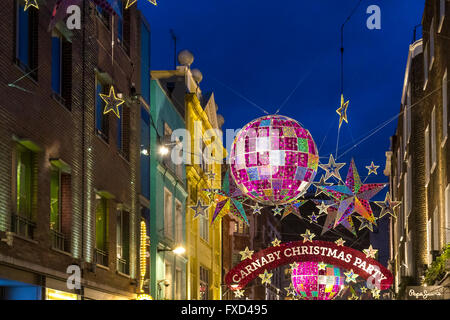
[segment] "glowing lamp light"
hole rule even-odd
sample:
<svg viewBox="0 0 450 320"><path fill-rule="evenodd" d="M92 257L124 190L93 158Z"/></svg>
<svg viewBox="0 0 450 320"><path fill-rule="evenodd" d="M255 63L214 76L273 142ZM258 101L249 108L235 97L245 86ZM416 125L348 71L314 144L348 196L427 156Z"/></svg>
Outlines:
<svg viewBox="0 0 450 320"><path fill-rule="evenodd" d="M177 246L172 252L178 255L181 255L185 253L186 251L186 249L182 246Z"/></svg>
<svg viewBox="0 0 450 320"><path fill-rule="evenodd" d="M319 159L318 150L311 134L296 121L288 117L277 115L267 115L246 124L236 137L231 147L230 158L230 171L235 183L244 194L254 200L266 205L277 205L284 204L294 201L310 186L317 172Z"/></svg>
<svg viewBox="0 0 450 320"><path fill-rule="evenodd" d="M239 286L238 284L232 284L231 287L234 291L235 290L240 287Z"/></svg>
<svg viewBox="0 0 450 320"><path fill-rule="evenodd" d="M339 268L326 263L326 267L319 270L319 262L299 262L297 268L293 269L291 277L292 283L296 291L303 300L332 300L339 294L344 287L345 276L343 274L344 271Z"/></svg>
<svg viewBox="0 0 450 320"><path fill-rule="evenodd" d="M164 145L163 145L159 147L159 154L163 156L167 155L169 153L169 149Z"/></svg>
<svg viewBox="0 0 450 320"><path fill-rule="evenodd" d="M153 300L153 299L150 295L146 294L142 294L138 296L137 296L136 300Z"/></svg>

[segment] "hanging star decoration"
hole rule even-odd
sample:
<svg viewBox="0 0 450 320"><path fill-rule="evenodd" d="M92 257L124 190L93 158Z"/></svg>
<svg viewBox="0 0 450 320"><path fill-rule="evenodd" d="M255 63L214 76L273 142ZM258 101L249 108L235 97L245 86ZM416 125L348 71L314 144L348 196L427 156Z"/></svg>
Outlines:
<svg viewBox="0 0 450 320"><path fill-rule="evenodd" d="M349 104L349 100L345 101L344 96L345 95L341 94L341 100L340 109L339 107L336 111L339 116L340 116L339 121L339 129L341 126L343 121L345 121L347 123L348 123L347 116L347 109Z"/></svg>
<svg viewBox="0 0 450 320"><path fill-rule="evenodd" d="M255 204L256 205L251 206L251 207L253 210L253 215L257 214L261 215L261 211L262 207L260 206L259 205L257 201Z"/></svg>
<svg viewBox="0 0 450 320"><path fill-rule="evenodd" d="M366 258L371 258L375 259L376 257L376 255L378 251L378 249L374 249L371 244L369 247L369 248L363 250L363 252L366 256Z"/></svg>
<svg viewBox="0 0 450 320"><path fill-rule="evenodd" d="M352 293L352 295L348 297L348 300L359 300L359 297L354 293Z"/></svg>
<svg viewBox="0 0 450 320"><path fill-rule="evenodd" d="M206 175L208 180L214 180L216 175L217 174L211 171L207 172L204 174Z"/></svg>
<svg viewBox="0 0 450 320"><path fill-rule="evenodd" d="M220 190L216 189L202 189L207 192L215 193L215 197L216 203L214 213L211 222L211 224L219 220L227 214L230 214L246 223L248 226L249 223L243 204L246 198L239 189L235 186L234 181L232 181L228 170L223 178L222 188Z"/></svg>
<svg viewBox="0 0 450 320"><path fill-rule="evenodd" d="M384 215L389 214L394 218L396 218L397 214L396 216L395 210L401 203L401 201L392 201L389 192L387 192L384 201L374 201L374 203L378 206L382 208L381 212L380 213L379 218L382 218Z"/></svg>
<svg viewBox="0 0 450 320"><path fill-rule="evenodd" d="M294 298L295 294L295 289L292 283L293 282L291 282L288 287L283 288L287 291L287 296L288 298L291 294Z"/></svg>
<svg viewBox="0 0 450 320"><path fill-rule="evenodd" d="M320 205L316 205L316 206L319 210L319 217L322 213L327 214L328 214L328 210L327 212L328 207L332 206L330 205L326 205L324 201L321 201Z"/></svg>
<svg viewBox="0 0 450 320"><path fill-rule="evenodd" d="M136 0L127 0L127 5L126 3L125 9L127 9L133 5L138 1ZM156 6L157 6L157 1L155 0L148 0L150 3Z"/></svg>
<svg viewBox="0 0 450 320"><path fill-rule="evenodd" d="M341 238L339 238L339 239L335 241L335 244L338 246L343 246L346 241Z"/></svg>
<svg viewBox="0 0 450 320"><path fill-rule="evenodd" d="M325 175L322 175L319 181L320 182L314 182L313 185L314 185L316 189L315 196L316 197L321 194L325 194L321 188L318 187L321 186L330 186L334 184L332 183L327 183L325 179Z"/></svg>
<svg viewBox="0 0 450 320"><path fill-rule="evenodd" d="M234 294L236 298L240 298L243 297L245 291L243 290L238 289L234 291Z"/></svg>
<svg viewBox="0 0 450 320"><path fill-rule="evenodd" d="M291 264L290 263L290 267L291 271L297 268L299 265L297 262L295 262Z"/></svg>
<svg viewBox="0 0 450 320"><path fill-rule="evenodd" d="M371 288L371 293L373 298L378 299L380 298L380 290L377 288L373 288L372 290Z"/></svg>
<svg viewBox="0 0 450 320"><path fill-rule="evenodd" d="M336 218L338 214L339 201L334 199L328 200L315 200L314 198L313 202L317 205L323 202L327 207L327 215L326 220L323 226L321 234L322 235L328 231L336 227L335 222L336 222ZM339 224L343 226L355 236L357 235L353 220L351 215L346 218Z"/></svg>
<svg viewBox="0 0 450 320"><path fill-rule="evenodd" d="M366 170L367 168L369 172L368 171L368 175L369 177L371 173L375 173L373 174L377 175L377 169L381 166L376 166L373 161L372 161L370 166L366 166Z"/></svg>
<svg viewBox="0 0 450 320"><path fill-rule="evenodd" d="M275 247L280 246L281 241L279 239L275 238L271 243L273 247Z"/></svg>
<svg viewBox="0 0 450 320"><path fill-rule="evenodd" d="M249 250L249 249L247 246L244 251L240 251L241 257L241 261L245 260L246 259L250 259L251 261L252 257L252 256L254 252L253 250Z"/></svg>
<svg viewBox="0 0 450 320"><path fill-rule="evenodd" d="M281 215L282 210L283 212L283 208L284 207L280 206L277 205L276 207L272 209L272 210L274 214L274 216Z"/></svg>
<svg viewBox="0 0 450 320"><path fill-rule="evenodd" d="M106 104L103 113L106 114L110 112L113 112L119 119L120 117L119 106L126 102L122 99L116 97L115 91L113 86L110 87L109 95L101 94L99 94L102 99Z"/></svg>
<svg viewBox="0 0 450 320"><path fill-rule="evenodd" d="M271 278L273 275L273 273L268 273L268 272L266 269L263 274L259 274L260 279L261 277L262 283L263 284L268 283L266 284L271 284Z"/></svg>
<svg viewBox="0 0 450 320"><path fill-rule="evenodd" d="M336 163L334 158L332 154L330 154L328 164L319 164L319 167L326 171L324 181L327 181L329 178L334 177L338 179L338 180L342 180L339 171L344 165L345 167L345 163ZM316 187L319 187L322 191L328 185L324 184L322 185L316 185Z"/></svg>
<svg viewBox="0 0 450 320"><path fill-rule="evenodd" d="M318 216L313 212L313 214L308 216L308 219L309 217L311 223L318 223L318 220L317 220L320 215Z"/></svg>
<svg viewBox="0 0 450 320"><path fill-rule="evenodd" d="M386 186L386 184L380 183L366 184L362 184L359 174L358 174L354 160L352 159L346 179L345 184L343 185L337 185L321 187L326 193L329 196L339 202L338 212L334 225L335 227L347 218L353 213L357 213L371 223L375 223L375 218L369 202L371 198L375 196L378 192Z"/></svg>
<svg viewBox="0 0 450 320"><path fill-rule="evenodd" d="M39 9L39 7L37 3L37 0L25 0L24 12L25 11L27 11L29 7L33 7L37 9Z"/></svg>
<svg viewBox="0 0 450 320"><path fill-rule="evenodd" d="M310 231L308 228L305 233L300 235L303 237L303 242L312 242L312 240L315 236L315 234L310 232Z"/></svg>
<svg viewBox="0 0 450 320"><path fill-rule="evenodd" d="M321 262L319 263L318 264L318 270L326 270L327 264L323 263L325 262Z"/></svg>
<svg viewBox="0 0 450 320"><path fill-rule="evenodd" d="M200 215L206 216L206 212L205 211L210 207L208 206L203 204L201 200L202 199L198 199L196 205L191 205L190 208L195 211L194 219L195 218L196 218Z"/></svg>
<svg viewBox="0 0 450 320"><path fill-rule="evenodd" d="M367 287L364 287L364 286L360 288L361 293L366 293L367 291Z"/></svg>
<svg viewBox="0 0 450 320"><path fill-rule="evenodd" d="M356 279L358 276L358 274L354 273L353 270L349 270L351 271L344 272L344 274L346 277L345 282L349 283L354 282L356 283Z"/></svg>
<svg viewBox="0 0 450 320"><path fill-rule="evenodd" d="M300 211L300 207L308 201L306 200L298 200L285 206L285 209L281 218L282 221L287 216L290 214L292 214L296 216L300 219L302 219Z"/></svg>
<svg viewBox="0 0 450 320"><path fill-rule="evenodd" d="M356 216L357 219L361 222L360 226L358 230L360 231L366 228L371 232L373 232L373 225L377 226L376 225L376 221L377 219L376 217L373 223L371 223L366 219L360 216Z"/></svg>

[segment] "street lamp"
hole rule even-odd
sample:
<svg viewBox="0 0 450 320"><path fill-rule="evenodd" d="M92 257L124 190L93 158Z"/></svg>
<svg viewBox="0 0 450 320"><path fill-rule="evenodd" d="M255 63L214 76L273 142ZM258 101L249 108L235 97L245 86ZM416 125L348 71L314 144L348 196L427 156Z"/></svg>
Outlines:
<svg viewBox="0 0 450 320"><path fill-rule="evenodd" d="M161 156L165 156L169 153L169 149L164 145L161 145L159 148L159 153Z"/></svg>
<svg viewBox="0 0 450 320"><path fill-rule="evenodd" d="M185 253L186 251L186 250L183 246L179 245L173 249L162 249L158 248L157 251L158 252L165 252L170 251L177 255L181 255Z"/></svg>

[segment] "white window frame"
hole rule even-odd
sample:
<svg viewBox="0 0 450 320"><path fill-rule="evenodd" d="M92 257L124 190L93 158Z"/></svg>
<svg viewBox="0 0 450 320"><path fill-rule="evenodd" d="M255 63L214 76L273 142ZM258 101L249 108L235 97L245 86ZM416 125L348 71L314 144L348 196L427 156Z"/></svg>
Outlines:
<svg viewBox="0 0 450 320"><path fill-rule="evenodd" d="M167 260L165 261L164 262L164 279L168 282L169 286L164 286L164 298L167 299L173 299L173 292L172 292L174 287L173 282L173 277L172 272L173 270L171 262L170 264Z"/></svg>
<svg viewBox="0 0 450 320"><path fill-rule="evenodd" d="M424 133L425 137L425 182L425 186L427 187L429 183L430 179L430 141L429 126L427 126Z"/></svg>
<svg viewBox="0 0 450 320"><path fill-rule="evenodd" d="M428 73L429 69L428 60L428 43L427 43L424 48L423 54L424 62L424 85L423 90L425 90L427 86L428 80Z"/></svg>
<svg viewBox="0 0 450 320"><path fill-rule="evenodd" d="M439 33L443 30L442 29L445 18L446 4L447 0L440 0L440 18L438 30L437 32Z"/></svg>
<svg viewBox="0 0 450 320"><path fill-rule="evenodd" d="M429 71L431 71L434 64L435 58L435 44L434 25L434 18L433 16L431 23L429 32L430 40L430 56Z"/></svg>
<svg viewBox="0 0 450 320"><path fill-rule="evenodd" d="M166 188L164 188L164 236L173 239L173 197L172 192L171 192ZM170 202L167 201L166 197L170 197ZM168 202L169 204L167 207Z"/></svg>
<svg viewBox="0 0 450 320"><path fill-rule="evenodd" d="M433 173L437 165L437 146L436 117L436 108L434 105L431 115L431 173Z"/></svg>
<svg viewBox="0 0 450 320"><path fill-rule="evenodd" d="M442 114L443 118L442 123L443 135L442 137L441 148L443 148L447 140L448 136L448 127L449 123L448 118L448 84L447 69L446 69L443 77L442 84L442 99L443 109Z"/></svg>

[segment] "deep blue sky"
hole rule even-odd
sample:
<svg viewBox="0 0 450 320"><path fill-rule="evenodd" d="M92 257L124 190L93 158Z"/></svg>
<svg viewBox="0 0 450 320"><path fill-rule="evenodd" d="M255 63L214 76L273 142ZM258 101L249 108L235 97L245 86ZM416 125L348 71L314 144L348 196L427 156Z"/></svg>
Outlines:
<svg viewBox="0 0 450 320"><path fill-rule="evenodd" d="M198 68L203 72L202 92L214 91L219 110L225 119L224 128L238 128L264 114L223 85L228 86L271 113L275 112L302 78L301 84L279 113L294 118L310 130L320 150L320 156L325 157L335 153L338 118L336 111L340 102L340 27L359 0L318 0L312 1L286 0L281 2L261 0L158 0L157 8L143 0L138 0L139 8L143 11L151 26L152 32L152 70L173 69L173 42L168 30L173 29L178 37L178 49L188 49L194 53L195 61L191 68ZM412 41L414 25L420 24L425 0L362 0L361 4L345 28L345 95L350 101L348 112L349 124L344 123L341 129L339 155L376 127L399 112L402 87L409 45ZM379 182L388 180L382 174L385 162L385 152L389 147L389 138L394 132L397 121L393 122L338 160L348 162L354 156L361 177L367 175L366 165L373 161L380 166L378 178L373 176L366 182ZM381 8L381 30L370 30L366 29L367 7L374 4ZM341 173L344 180L348 169L346 165Z"/></svg>

